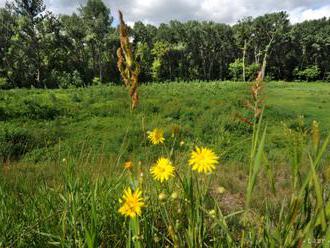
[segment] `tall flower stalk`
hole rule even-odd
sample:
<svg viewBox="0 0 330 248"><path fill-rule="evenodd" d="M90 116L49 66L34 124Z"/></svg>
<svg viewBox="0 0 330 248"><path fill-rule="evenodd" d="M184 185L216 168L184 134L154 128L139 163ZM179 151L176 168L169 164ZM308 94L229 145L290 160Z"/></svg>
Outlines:
<svg viewBox="0 0 330 248"><path fill-rule="evenodd" d="M131 108L132 110L136 108L138 104L139 99L138 94L138 86L139 84L138 79L140 72L140 65L136 62L130 41L129 42L128 29L126 23L124 22L123 15L121 11L119 11L120 26L119 30L120 36L120 46L117 51L117 55L118 59L117 65L120 72L122 78L126 87L129 88L129 94L131 98Z"/></svg>

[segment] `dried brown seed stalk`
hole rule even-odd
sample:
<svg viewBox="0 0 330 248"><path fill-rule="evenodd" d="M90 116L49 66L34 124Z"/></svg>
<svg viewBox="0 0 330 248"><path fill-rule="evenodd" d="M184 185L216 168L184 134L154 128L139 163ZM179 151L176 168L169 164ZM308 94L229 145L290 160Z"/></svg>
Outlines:
<svg viewBox="0 0 330 248"><path fill-rule="evenodd" d="M123 15L121 11L119 11L120 26L119 30L120 36L120 48L118 48L117 53L118 61L117 65L123 79L125 86L129 88L129 92L131 99L131 108L132 110L136 108L138 104L139 99L138 94L138 86L139 84L138 79L140 72L140 66L136 61L134 57L130 42L129 43L128 29L126 23L124 22Z"/></svg>
<svg viewBox="0 0 330 248"><path fill-rule="evenodd" d="M252 126L253 126L254 120L257 120L261 115L263 111L263 106L264 100L262 96L263 85L262 72L261 70L258 74L258 76L253 84L252 83L251 90L251 95L252 99L247 101L246 100L245 107L252 112L250 116L246 118L242 117L241 116L241 121L242 121Z"/></svg>

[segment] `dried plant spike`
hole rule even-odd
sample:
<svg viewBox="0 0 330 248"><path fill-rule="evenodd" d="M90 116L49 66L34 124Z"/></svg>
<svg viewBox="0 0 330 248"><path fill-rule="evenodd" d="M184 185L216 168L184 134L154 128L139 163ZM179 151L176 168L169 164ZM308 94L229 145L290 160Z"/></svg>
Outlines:
<svg viewBox="0 0 330 248"><path fill-rule="evenodd" d="M251 86L250 91L251 89L251 100L246 101L245 106L249 111L251 113L247 118L243 117L239 118L245 123L246 123L252 127L255 122L255 120L258 120L261 115L263 111L263 107L264 99L262 98L263 80L262 71L259 71L258 75L256 79Z"/></svg>
<svg viewBox="0 0 330 248"><path fill-rule="evenodd" d="M320 133L319 124L318 122L314 120L312 123L312 127L311 131L312 137L312 142L313 148L315 152L315 154L318 150L318 149L320 142Z"/></svg>
<svg viewBox="0 0 330 248"><path fill-rule="evenodd" d="M119 26L120 40L120 48L118 48L117 53L118 61L117 65L121 75L123 81L126 87L129 88L129 92L131 99L131 108L132 110L136 108L138 104L139 99L138 94L138 86L139 84L138 79L140 72L140 66L135 60L131 46L129 41L128 30L126 23L124 22L123 15L121 11L119 11L120 27Z"/></svg>

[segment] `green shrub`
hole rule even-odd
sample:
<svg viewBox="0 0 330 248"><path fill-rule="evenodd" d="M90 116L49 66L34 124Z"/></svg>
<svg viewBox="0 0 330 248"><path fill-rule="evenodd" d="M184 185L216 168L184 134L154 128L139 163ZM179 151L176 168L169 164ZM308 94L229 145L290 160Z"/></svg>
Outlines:
<svg viewBox="0 0 330 248"><path fill-rule="evenodd" d="M310 66L302 70L299 70L297 67L294 71L294 76L295 74L297 78L301 80L313 81L319 79L320 73L321 73L319 67L315 65L314 66Z"/></svg>
<svg viewBox="0 0 330 248"><path fill-rule="evenodd" d="M23 114L24 115L30 119L39 120L53 120L60 115L61 115L62 111L53 105L43 104L36 102L36 100L31 99L27 99L23 101L27 109Z"/></svg>
<svg viewBox="0 0 330 248"><path fill-rule="evenodd" d="M327 72L325 75L325 80L326 82L330 82L330 72Z"/></svg>
<svg viewBox="0 0 330 248"><path fill-rule="evenodd" d="M234 81L243 81L243 63L241 59L236 59L235 62L231 63L229 66L230 75ZM255 63L248 65L245 66L245 76L247 81L251 81L255 80L256 77L259 70L259 65Z"/></svg>
<svg viewBox="0 0 330 248"><path fill-rule="evenodd" d="M256 79L259 69L260 68L258 64L254 63L253 64L246 66L246 79L249 81L254 81Z"/></svg>
<svg viewBox="0 0 330 248"><path fill-rule="evenodd" d="M10 113L9 112L4 106L0 106L0 121L5 121L10 117Z"/></svg>
<svg viewBox="0 0 330 248"><path fill-rule="evenodd" d="M18 159L27 152L32 150L34 147L36 142L36 138L27 130L22 128L11 128L7 129L0 130L0 156L1 160L6 161L4 160Z"/></svg>
<svg viewBox="0 0 330 248"><path fill-rule="evenodd" d="M7 82L6 78L4 78L0 77L0 89L8 89L9 87L8 83Z"/></svg>
<svg viewBox="0 0 330 248"><path fill-rule="evenodd" d="M161 65L161 60L157 58L157 60L156 58L152 64L152 70L151 68L152 74L152 78L156 81L160 80L160 71L162 64Z"/></svg>
<svg viewBox="0 0 330 248"><path fill-rule="evenodd" d="M102 85L102 82L100 78L99 77L95 77L92 81L92 86L98 86Z"/></svg>
<svg viewBox="0 0 330 248"><path fill-rule="evenodd" d="M55 81L59 88L67 89L70 88L75 88L84 86L83 80L82 80L80 75L78 71L76 70L72 73L68 72L64 72L52 71L51 76L52 80Z"/></svg>
<svg viewBox="0 0 330 248"><path fill-rule="evenodd" d="M229 64L229 68L230 74L233 80L236 81L242 81L243 79L242 74L243 76L243 63L241 59L236 59L233 63Z"/></svg>
<svg viewBox="0 0 330 248"><path fill-rule="evenodd" d="M36 161L36 158L40 158L42 157L45 161L45 154L47 154L47 148L53 146L63 134L61 131L55 130L44 130L36 129L32 127L28 128L24 128L13 126L7 125L0 129L0 161L16 160L15 161L20 159L28 153L32 153L29 157L35 161Z"/></svg>

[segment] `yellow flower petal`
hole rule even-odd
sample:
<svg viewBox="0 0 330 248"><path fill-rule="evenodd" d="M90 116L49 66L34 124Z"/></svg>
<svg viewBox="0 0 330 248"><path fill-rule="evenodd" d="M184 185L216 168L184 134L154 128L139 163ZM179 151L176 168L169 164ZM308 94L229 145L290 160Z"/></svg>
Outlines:
<svg viewBox="0 0 330 248"><path fill-rule="evenodd" d="M159 158L157 162L151 167L150 171L154 179L159 181L161 182L169 180L169 178L174 176L174 171L175 169L170 160L166 158L162 157L160 158Z"/></svg>
<svg viewBox="0 0 330 248"><path fill-rule="evenodd" d="M123 195L122 200L119 201L123 202L123 205L118 210L120 214L133 218L136 216L140 216L142 211L143 210L141 210L144 205L143 198L141 197L142 193L139 189L136 189L136 191L132 192L131 188L127 188L126 190L125 188Z"/></svg>
<svg viewBox="0 0 330 248"><path fill-rule="evenodd" d="M156 129L152 130L154 131L148 132L148 138L152 143L152 144L156 145L159 144L163 144L165 140L164 135L164 131L161 129L156 128Z"/></svg>
<svg viewBox="0 0 330 248"><path fill-rule="evenodd" d="M196 171L200 173L210 173L214 171L215 167L218 163L218 156L211 150L207 148L201 147L202 148L197 147L196 146L195 151L192 151L190 160L189 161L189 165L192 166L192 170Z"/></svg>

